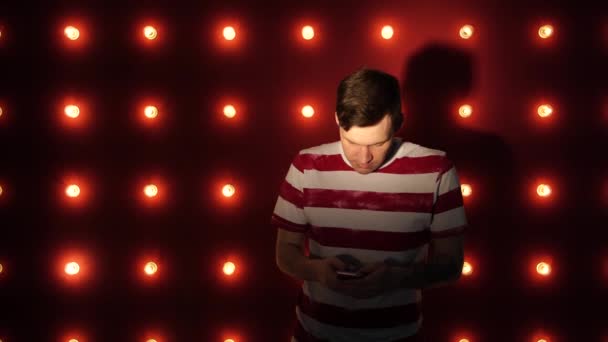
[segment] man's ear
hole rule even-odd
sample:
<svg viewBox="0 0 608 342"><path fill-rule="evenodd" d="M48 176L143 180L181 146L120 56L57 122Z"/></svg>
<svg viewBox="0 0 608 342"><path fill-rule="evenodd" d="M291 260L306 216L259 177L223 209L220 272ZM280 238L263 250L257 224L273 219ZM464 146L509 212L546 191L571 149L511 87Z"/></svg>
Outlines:
<svg viewBox="0 0 608 342"><path fill-rule="evenodd" d="M339 120L337 114L337 112L333 113L335 114L335 121L338 126L339 126Z"/></svg>

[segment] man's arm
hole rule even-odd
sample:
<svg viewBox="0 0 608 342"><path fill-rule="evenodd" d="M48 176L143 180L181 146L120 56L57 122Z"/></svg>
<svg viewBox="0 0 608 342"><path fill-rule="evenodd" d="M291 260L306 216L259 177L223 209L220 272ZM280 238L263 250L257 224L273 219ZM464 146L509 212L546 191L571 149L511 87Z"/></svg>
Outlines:
<svg viewBox="0 0 608 342"><path fill-rule="evenodd" d="M282 272L301 280L316 281L315 263L318 260L312 260L304 255L304 247L305 235L302 233L298 233L279 228L277 231L276 250L275 250L277 266Z"/></svg>
<svg viewBox="0 0 608 342"><path fill-rule="evenodd" d="M427 263L418 263L405 267L393 267L393 270L397 275L401 287L423 289L437 287L457 281L461 276L464 259L463 237L461 234L455 236L432 239L429 252L429 257Z"/></svg>

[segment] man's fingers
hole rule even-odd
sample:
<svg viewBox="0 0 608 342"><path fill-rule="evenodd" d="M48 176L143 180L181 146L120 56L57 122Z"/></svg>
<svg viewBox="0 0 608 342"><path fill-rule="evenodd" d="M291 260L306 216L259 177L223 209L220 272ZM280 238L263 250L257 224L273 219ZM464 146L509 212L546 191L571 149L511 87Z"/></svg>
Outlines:
<svg viewBox="0 0 608 342"><path fill-rule="evenodd" d="M329 260L330 265L335 269L338 270L345 270L346 266L346 265L344 262L337 258L333 258Z"/></svg>
<svg viewBox="0 0 608 342"><path fill-rule="evenodd" d="M374 270L376 269L376 265L371 264L367 264L363 266L359 271L363 273L370 273Z"/></svg>
<svg viewBox="0 0 608 342"><path fill-rule="evenodd" d="M374 263L372 264L367 264L363 266L360 270L360 272L365 273L372 273L386 266L384 263Z"/></svg>

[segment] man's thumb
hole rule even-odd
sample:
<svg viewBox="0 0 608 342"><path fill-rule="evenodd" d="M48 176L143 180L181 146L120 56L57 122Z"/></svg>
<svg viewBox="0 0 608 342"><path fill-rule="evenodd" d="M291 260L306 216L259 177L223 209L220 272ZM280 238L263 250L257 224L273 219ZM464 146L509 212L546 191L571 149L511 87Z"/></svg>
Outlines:
<svg viewBox="0 0 608 342"><path fill-rule="evenodd" d="M346 265L343 261L339 259L334 257L329 260L330 264L334 269L339 270L344 270L346 269Z"/></svg>

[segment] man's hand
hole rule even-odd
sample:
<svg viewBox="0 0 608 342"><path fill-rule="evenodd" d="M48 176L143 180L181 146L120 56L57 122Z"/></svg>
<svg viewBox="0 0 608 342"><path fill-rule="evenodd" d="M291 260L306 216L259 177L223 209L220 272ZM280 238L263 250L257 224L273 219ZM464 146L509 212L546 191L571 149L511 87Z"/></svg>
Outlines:
<svg viewBox="0 0 608 342"><path fill-rule="evenodd" d="M347 265L343 261L336 257L328 257L330 258L320 259L314 260L315 264L315 277L318 282L328 288L335 291L340 292L344 292L345 288L345 281L337 278L337 274L336 271L341 270L347 270Z"/></svg>
<svg viewBox="0 0 608 342"><path fill-rule="evenodd" d="M400 278L402 276L402 272L397 272L396 268L389 266L382 262L377 263L365 264L359 271L362 273L366 274L363 278L343 281L345 287L342 292L355 298L361 299L373 297L399 288Z"/></svg>

